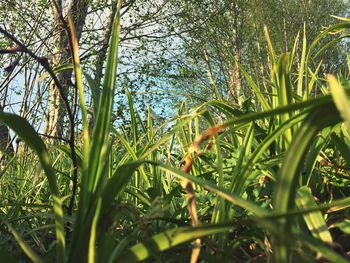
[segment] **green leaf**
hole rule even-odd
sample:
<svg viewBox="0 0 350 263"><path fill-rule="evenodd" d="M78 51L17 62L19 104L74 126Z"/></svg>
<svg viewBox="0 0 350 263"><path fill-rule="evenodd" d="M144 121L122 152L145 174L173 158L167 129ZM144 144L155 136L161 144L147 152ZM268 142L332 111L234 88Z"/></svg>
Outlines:
<svg viewBox="0 0 350 263"><path fill-rule="evenodd" d="M297 178L301 175L301 171L303 167L303 161L315 136L319 130L330 125L335 124L341 121L339 114L331 102L323 107L318 107L311 111L308 117L301 126L298 133L295 137L291 146L288 150L287 156L279 173L280 175L276 189L275 197L276 211L287 211L287 209L293 207L294 200L294 196L296 189Z"/></svg>
<svg viewBox="0 0 350 263"><path fill-rule="evenodd" d="M72 245L70 249L69 262L87 261L87 253L90 237L90 232L97 207L97 200L98 194L103 188L107 179L106 167L109 160L108 156L109 150L109 141L111 122L112 109L114 100L114 94L116 83L116 75L118 60L119 32L120 30L120 18L121 0L117 0L117 10L112 27L106 67L102 87L102 91L99 105L90 145L88 155L83 156L83 161L88 163L88 168L83 171L80 192L79 206L72 239Z"/></svg>
<svg viewBox="0 0 350 263"><path fill-rule="evenodd" d="M49 186L53 200L53 208L55 216L56 233L57 243L58 241L57 250L57 262L63 262L65 257L65 243L64 230L63 217L62 202L61 198L60 198L54 170L52 166L52 161L50 156L46 148L44 143L36 132L30 124L23 118L19 116L12 114L0 112L0 121L12 129L32 150L34 150L39 158L40 163L43 169L48 180Z"/></svg>
<svg viewBox="0 0 350 263"><path fill-rule="evenodd" d="M118 137L125 148L133 160L136 161L138 160L138 157L135 151L131 146L127 140L128 139L125 139L123 135L118 132L113 126L112 128L112 132ZM146 184L146 186L150 187L150 183L144 170L143 167L141 167L140 172Z"/></svg>
<svg viewBox="0 0 350 263"><path fill-rule="evenodd" d="M59 73L63 71L73 70L74 67L72 63L71 65L70 63L68 64L64 64L53 67L53 71L55 74ZM50 76L48 72L46 72L44 73L38 77L37 81L41 81L46 78Z"/></svg>
<svg viewBox="0 0 350 263"><path fill-rule="evenodd" d="M304 23L303 39L302 54L300 63L299 67L298 76L297 91L297 95L301 96L302 98L303 94L303 90L302 88L305 71L307 75L307 69L305 69L305 63L307 48L306 30L306 26Z"/></svg>
<svg viewBox="0 0 350 263"><path fill-rule="evenodd" d="M136 116L134 108L134 104L130 93L128 89L126 88L125 88L128 101L130 114L131 121L131 125L133 142L133 148L134 146L136 150L138 139L138 127L136 119Z"/></svg>
<svg viewBox="0 0 350 263"><path fill-rule="evenodd" d="M302 233L297 233L299 234L295 234L295 238L303 243L315 252L320 253L324 258L329 260L329 262L346 263L350 262L347 259L340 255L331 248L323 243L323 242L319 240L307 235Z"/></svg>
<svg viewBox="0 0 350 263"><path fill-rule="evenodd" d="M126 262L130 263L137 262L147 259L151 256L156 255L160 252L171 248L188 241L204 236L222 232L230 230L233 227L227 224L222 224L218 225L212 224L212 225L196 227L184 227L172 229L159 234L153 236L150 240L137 244L132 247L125 253L115 260L118 262Z"/></svg>
<svg viewBox="0 0 350 263"><path fill-rule="evenodd" d="M306 223L310 231L314 237L318 238L324 242L332 243L333 241L332 237L329 231L326 223L321 212L316 212L310 213L303 216ZM299 208L309 208L316 207L317 205L311 192L311 189L305 186L299 188L297 192L296 204L297 204Z"/></svg>
<svg viewBox="0 0 350 263"><path fill-rule="evenodd" d="M103 216L104 214L109 212L113 204L113 200L121 196L127 184L131 179L134 172L140 165L144 163L144 161L133 161L135 162L130 162L117 168L112 177L107 181L102 193L102 200L101 215Z"/></svg>
<svg viewBox="0 0 350 263"><path fill-rule="evenodd" d="M344 120L347 126L348 132L350 132L350 102L344 89L342 86L334 76L330 75L329 74L327 78L328 80L332 96L336 106Z"/></svg>
<svg viewBox="0 0 350 263"><path fill-rule="evenodd" d="M312 109L316 107L327 107L332 101L331 97L328 95L324 96L321 96L304 101L284 106L280 106L274 109L267 111L256 113L250 113L231 119L227 121L222 125L225 127L229 127L244 123L248 123L248 122L257 120L272 116L303 109L305 112Z"/></svg>
<svg viewBox="0 0 350 263"><path fill-rule="evenodd" d="M101 94L101 90L100 88L93 78L91 78L91 76L85 73L84 72L84 76L87 82L91 92L92 101L93 107L94 117L96 117L98 113L99 102L100 100Z"/></svg>
<svg viewBox="0 0 350 263"><path fill-rule="evenodd" d="M250 87L253 89L254 93L257 97L262 106L263 110L266 111L271 110L271 107L268 102L263 95L263 94L261 91L261 90L241 64L237 61L236 62L236 63L243 75L246 79Z"/></svg>
<svg viewBox="0 0 350 263"><path fill-rule="evenodd" d="M192 176L180 170L164 164L157 163L150 161L145 162L151 163L157 166L162 170L170 173L176 177L181 180L185 179L199 185L212 192L217 194L225 199L230 202L256 214L260 216L266 215L267 210L263 209L251 202L243 199L231 193L227 190L219 187L213 184L198 177Z"/></svg>
<svg viewBox="0 0 350 263"><path fill-rule="evenodd" d="M331 134L331 138L337 148L344 159L348 166L350 166L350 149L349 145L345 142L345 137L342 131L341 130L340 136L339 136L334 133Z"/></svg>
<svg viewBox="0 0 350 263"><path fill-rule="evenodd" d="M89 161L88 157L89 151L90 140L88 123L87 118L87 111L84 91L82 74L82 70L80 64L79 52L78 45L78 40L76 35L74 23L70 13L68 16L69 25L71 33L72 50L73 62L76 85L78 91L79 97L79 101L81 112L82 124L83 128L82 132L83 142L83 156L85 157L83 160L83 174L86 174L87 168L88 170Z"/></svg>
<svg viewBox="0 0 350 263"><path fill-rule="evenodd" d="M339 114L333 103L329 103L321 107L317 107L310 112L309 116L301 126L294 138L288 150L287 155L280 170L274 196L274 206L276 212L284 213L294 206L294 199L296 191L298 187L299 176L301 175L306 154L307 154L316 134L322 129L330 125L335 124L341 121ZM274 243L276 253L274 254L276 262L287 262L289 251L287 244L282 244L277 239ZM292 227L291 220L287 218L288 219L283 220L281 231L288 235Z"/></svg>
<svg viewBox="0 0 350 263"><path fill-rule="evenodd" d="M341 222L336 223L331 226L336 227L338 228L343 232L349 235L350 235L350 220L347 219Z"/></svg>
<svg viewBox="0 0 350 263"><path fill-rule="evenodd" d="M119 0L117 4L117 12L113 24L106 66L105 73L102 86L103 86L100 102L98 106L98 111L91 141L91 145L90 154L88 159L89 161L88 176L83 178L83 195L94 192L101 178L103 170L107 160L106 156L109 143L109 136L111 124L111 119L115 88L116 84L116 75L118 60L119 33L120 29L120 15L121 1Z"/></svg>
<svg viewBox="0 0 350 263"><path fill-rule="evenodd" d="M13 228L11 224L9 224L1 215L0 217L0 221L2 221L7 227L11 234L12 234L24 253L28 256L31 261L35 263L42 263L44 262L37 253L35 253L31 247L25 242L24 241L17 231ZM5 258L1 257L2 260L5 260Z"/></svg>
<svg viewBox="0 0 350 263"><path fill-rule="evenodd" d="M274 202L275 212L284 213L294 206L294 198L298 184L299 176L301 176L306 154L307 154L316 134L322 129L328 126L333 125L341 121L339 114L333 103L329 103L322 107L317 107L310 112L309 116L301 126L294 138L291 145L288 150L287 155L279 172L277 184L275 189ZM278 240L274 244L276 253L275 254L275 260L279 262L287 262L288 255L289 251L287 246L278 244ZM286 235L290 234L291 226L291 222L288 218L283 221L281 232L282 230Z"/></svg>
<svg viewBox="0 0 350 263"><path fill-rule="evenodd" d="M93 217L91 228L90 240L89 241L88 259L88 263L94 263L95 261L96 251L96 241L97 223L100 215L101 203L101 199L98 199L97 202L97 206L95 211L95 215Z"/></svg>

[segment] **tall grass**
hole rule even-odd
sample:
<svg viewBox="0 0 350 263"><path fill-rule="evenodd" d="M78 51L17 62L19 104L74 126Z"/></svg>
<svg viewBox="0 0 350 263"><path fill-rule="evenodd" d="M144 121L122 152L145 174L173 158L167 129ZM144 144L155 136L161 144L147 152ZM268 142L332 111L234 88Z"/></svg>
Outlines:
<svg viewBox="0 0 350 263"><path fill-rule="evenodd" d="M255 92L255 112L246 112L223 101L209 101L189 111L184 103L174 119L156 128L150 109L144 122L135 108L132 97L127 90L131 124L128 130L123 132L112 127L111 120L116 81L121 4L118 0L117 14L114 21L102 90L95 102L96 109L94 131L89 135L82 73L73 23L71 25L73 48L73 67L79 93L82 122L82 139L77 150L79 177L80 183L72 217L67 216L65 209L72 181L68 174L70 162L67 147L62 145L49 153L44 143L26 120L15 115L0 112L0 120L14 131L37 156L30 156L31 163L25 163L15 157L9 161L1 176L2 199L1 206L1 230L7 238L1 240L3 246L7 241L18 245L23 253L33 262L55 261L61 262L136 262L149 259L159 262L183 262L188 260L210 262L220 259L226 262L238 261L271 261L279 262L302 261L309 262L321 258L334 262L347 262L345 252L350 249L343 240L349 233L349 212L345 209L350 206L348 171L350 160L349 113L348 80L329 75L326 80L318 76L319 66L313 69L310 65L315 63L320 53L346 36L350 21L344 20L321 33L308 48L305 33L303 35L299 65L296 66L296 56L300 43L297 37L292 52L277 56L266 28L265 32L270 60L269 87L260 87L244 68L237 62L247 84ZM8 245L8 249L1 249L0 256L12 258L21 255ZM318 48L319 41L331 33L338 33L335 39ZM40 161L41 169L36 169L35 160ZM345 251L335 252L337 246ZM34 185L28 184L35 177ZM171 125L170 131L163 132ZM8 238L7 232L13 236Z"/></svg>

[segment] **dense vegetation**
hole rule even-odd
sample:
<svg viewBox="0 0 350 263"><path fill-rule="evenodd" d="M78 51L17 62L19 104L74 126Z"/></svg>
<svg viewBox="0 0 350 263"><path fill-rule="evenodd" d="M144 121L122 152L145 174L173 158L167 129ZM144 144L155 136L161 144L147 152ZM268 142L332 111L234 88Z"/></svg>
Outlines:
<svg viewBox="0 0 350 263"><path fill-rule="evenodd" d="M190 91L186 101L182 101L170 119L158 118L150 106L146 109L134 97L127 85L118 90L117 72L120 35L121 1L118 1L111 29L106 62L100 87L94 78L93 67L81 67L76 26L72 17L62 18L68 39L71 62L51 68L48 60L32 52L25 44L0 26L0 33L13 44L1 50L2 54L23 53L46 72L35 78L48 79L57 87L64 101L68 125L63 127L67 135L47 133L44 137L38 131L43 127L33 120L0 110L0 122L10 128L20 139L16 151L2 151L0 182L1 191L0 208L0 257L7 262L28 261L43 262L212 262L220 260L224 262L348 262L350 254L349 236L350 232L350 113L349 88L350 60L338 50L347 45L350 25L350 19L336 17L333 24L313 35L308 35L306 27L296 37L288 36L289 42L293 39L290 49L277 39L280 46L275 48L274 41L278 34L272 38L267 27L260 29L263 39L260 59L249 65L249 57L237 56L237 46L227 46L228 52L215 45L221 37L219 33L211 44L201 50L200 38L204 36L195 31L185 37L193 42L186 51L188 68L181 67L181 74L187 74L192 78L173 78L174 85L192 84L200 91L200 79L205 75L212 94L205 95L208 99L203 102L202 94ZM62 74L72 72L76 95L65 96L61 81ZM126 98L127 104L117 124L114 112L115 96ZM179 1L186 6L183 20L178 20L178 26L188 27L188 13L203 6ZM78 110L70 111L70 98L77 98ZM170 105L158 105L170 113L175 111ZM203 54L202 61L193 59L198 55L195 50ZM211 23L230 23L222 17L225 21L219 20ZM176 69L166 69L167 73L174 73ZM226 81L227 76L233 78L234 82ZM159 86L166 81L157 81Z"/></svg>

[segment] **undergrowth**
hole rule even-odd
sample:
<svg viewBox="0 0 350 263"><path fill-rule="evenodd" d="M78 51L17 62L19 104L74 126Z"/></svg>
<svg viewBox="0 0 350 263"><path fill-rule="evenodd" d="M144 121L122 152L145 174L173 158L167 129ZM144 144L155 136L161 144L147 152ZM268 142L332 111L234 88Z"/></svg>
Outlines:
<svg viewBox="0 0 350 263"><path fill-rule="evenodd" d="M144 120L135 109L132 98L126 88L131 125L122 131L110 124L116 83L120 7L119 3L109 47L109 52L100 99L95 101L96 111L93 132L89 132L83 82L74 30L71 25L74 60L72 66L79 91L82 121L81 140L77 141L76 152L79 184L74 201L72 216L68 214L74 180L69 145L46 145L25 119L12 114L0 112L0 121L9 126L29 148L13 156L7 156L0 175L1 199L0 256L8 262L29 259L34 262L135 262L140 261L161 262L212 262L220 260L224 262L307 262L316 261L347 262L350 249L348 241L350 225L349 215L350 197L349 184L350 150L350 104L348 98L349 81L342 75L320 76L317 58L327 48L348 36L349 20L345 19L325 30L308 46L305 33L301 39L297 38L292 52L276 55L267 30L265 32L269 51L270 73L264 86L259 86L244 68L237 62L248 87L255 93L253 98L240 97L241 105L251 104L249 108L231 104L223 100L211 101L190 109L183 102L174 118L165 123L155 126L150 109ZM335 40L319 46L320 40L335 33Z"/></svg>

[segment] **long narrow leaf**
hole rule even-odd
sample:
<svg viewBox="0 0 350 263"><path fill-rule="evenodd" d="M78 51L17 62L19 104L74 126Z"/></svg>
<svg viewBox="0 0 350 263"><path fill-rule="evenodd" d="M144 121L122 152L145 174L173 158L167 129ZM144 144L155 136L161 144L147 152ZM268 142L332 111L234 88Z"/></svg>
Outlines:
<svg viewBox="0 0 350 263"><path fill-rule="evenodd" d="M274 199L275 209L276 212L283 213L294 207L294 199L296 191L298 179L301 174L303 166L303 162L316 133L323 128L330 125L335 124L341 121L339 114L333 103L329 103L323 107L318 107L313 110L306 121L301 126L299 131L290 147L282 168L280 169L279 176L276 187ZM288 254L288 248L275 242L275 260L279 262L287 262ZM290 232L291 226L289 220L284 220L282 231L284 231L287 236Z"/></svg>
<svg viewBox="0 0 350 263"><path fill-rule="evenodd" d="M321 212L317 211L319 212L315 212L304 215L304 219L309 229L314 236L314 237L318 238L324 242L328 243L332 243L333 241L332 237L329 231L326 223ZM316 207L316 203L309 187L304 186L300 188L299 188L297 192L297 197L296 202L299 208L305 208Z"/></svg>
<svg viewBox="0 0 350 263"><path fill-rule="evenodd" d="M53 207L55 216L56 232L56 236L58 244L57 247L58 259L57 257L58 262L63 262L65 257L65 239L64 234L63 213L61 200L58 189L54 171L52 167L52 161L50 156L46 148L44 143L30 124L23 118L17 115L0 112L0 121L12 129L31 149L35 151L39 158L41 165L44 170L49 183L49 187L52 195L53 201Z"/></svg>

